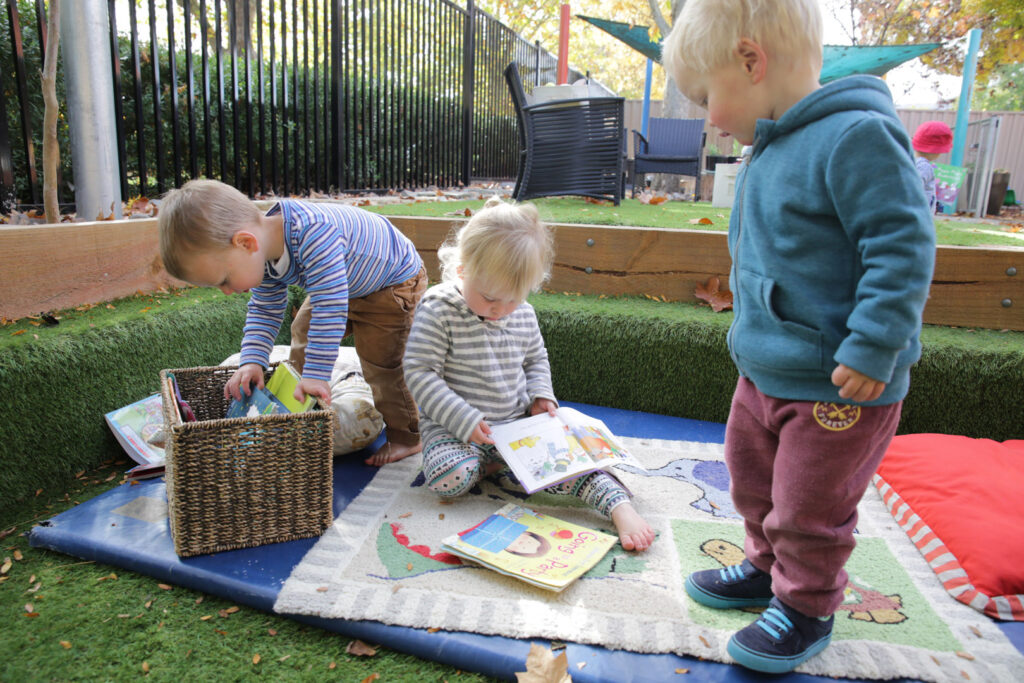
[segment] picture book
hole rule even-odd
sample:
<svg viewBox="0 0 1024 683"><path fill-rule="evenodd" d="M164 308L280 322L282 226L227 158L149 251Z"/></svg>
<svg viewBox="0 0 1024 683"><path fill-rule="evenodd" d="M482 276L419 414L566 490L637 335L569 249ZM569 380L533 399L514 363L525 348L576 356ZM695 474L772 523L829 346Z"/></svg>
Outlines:
<svg viewBox="0 0 1024 683"><path fill-rule="evenodd" d="M293 394L298 385L300 377L288 362L280 362L263 389L253 386L249 396L243 395L241 400L231 400L226 418L253 417L261 415L304 412L315 406L315 396L307 396L303 402L296 401Z"/></svg>
<svg viewBox="0 0 1024 683"><path fill-rule="evenodd" d="M597 564L617 541L617 537L568 522L510 503L471 528L444 539L442 547L445 551L546 590L561 591Z"/></svg>
<svg viewBox="0 0 1024 683"><path fill-rule="evenodd" d="M591 472L624 463L643 470L641 463L621 445L602 421L567 407L559 407L555 418L546 413L491 427L491 435L498 450L525 490L530 493Z"/></svg>
<svg viewBox="0 0 1024 683"><path fill-rule="evenodd" d="M118 409L105 414L105 420L116 438L129 456L138 464L127 472L128 478L139 479L163 475L165 454L159 437L163 432L162 396L158 393Z"/></svg>
<svg viewBox="0 0 1024 683"><path fill-rule="evenodd" d="M286 408L289 412L300 413L311 409L317 404L314 396L307 395L301 403L294 398L294 393L301 378L300 374L286 360L278 364L266 385L266 389L276 397Z"/></svg>
<svg viewBox="0 0 1024 683"><path fill-rule="evenodd" d="M241 399L232 399L225 417L229 418L248 417L256 417L262 415L279 414L291 412L280 399L265 388L260 388L254 385L251 389L251 393L247 396L243 393Z"/></svg>

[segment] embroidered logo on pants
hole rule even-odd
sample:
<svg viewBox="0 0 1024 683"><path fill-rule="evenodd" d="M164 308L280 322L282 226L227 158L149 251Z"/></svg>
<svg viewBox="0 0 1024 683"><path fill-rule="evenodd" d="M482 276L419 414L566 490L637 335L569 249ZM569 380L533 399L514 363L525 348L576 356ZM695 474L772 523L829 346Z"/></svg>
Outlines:
<svg viewBox="0 0 1024 683"><path fill-rule="evenodd" d="M838 403L831 403L815 402L813 409L814 419L823 427L832 431L842 431L851 427L858 421L861 414L861 407Z"/></svg>

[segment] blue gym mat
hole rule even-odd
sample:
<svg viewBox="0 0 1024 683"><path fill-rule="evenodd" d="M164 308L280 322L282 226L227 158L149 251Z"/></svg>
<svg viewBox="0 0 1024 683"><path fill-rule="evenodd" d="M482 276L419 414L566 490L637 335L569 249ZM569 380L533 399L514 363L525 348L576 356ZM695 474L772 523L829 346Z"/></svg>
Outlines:
<svg viewBox="0 0 1024 683"><path fill-rule="evenodd" d="M142 496L165 499L165 482L160 478L117 487L32 528L30 545L128 569L166 582L226 598L270 613L279 591L292 570L318 539L313 538L184 559L175 554L166 516L157 523L120 515L112 511ZM523 640L461 632L435 632L366 621L353 621L284 615L301 622L461 669L515 681L515 671L526 671L526 657L533 642L549 646L545 639ZM768 677L736 666L667 654L642 654L566 642L566 651L569 662L587 662L585 669L569 671L575 682L653 682L677 679L676 669L688 669L687 680L735 682L771 680L786 683L834 680L797 673ZM714 423L565 402L569 405L604 421L613 433L623 436L723 443L725 425ZM377 469L363 464L363 452L334 459L334 513L339 514L373 477ZM1018 650L1024 651L1024 623L1000 623L1000 627Z"/></svg>

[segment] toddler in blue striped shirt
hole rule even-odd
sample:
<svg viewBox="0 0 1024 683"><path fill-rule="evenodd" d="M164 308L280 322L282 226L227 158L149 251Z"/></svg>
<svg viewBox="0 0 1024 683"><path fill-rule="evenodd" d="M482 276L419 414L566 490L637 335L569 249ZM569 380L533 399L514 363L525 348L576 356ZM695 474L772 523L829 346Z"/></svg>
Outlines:
<svg viewBox="0 0 1024 683"><path fill-rule="evenodd" d="M240 398L254 384L263 387L263 373L286 310L289 284L300 285L308 295L293 324L292 364L303 373L295 398L314 395L330 401L329 381L342 337L352 333L365 377L373 392L375 406L385 420L387 442L365 462L381 466L421 451L417 408L404 380L402 360L416 305L426 288L426 271L413 243L384 217L351 206L282 199L264 214L237 189L216 180L198 179L168 193L161 203L159 217L161 253L168 274L196 285L216 287L226 293L251 292L238 369L224 386L225 397Z"/></svg>

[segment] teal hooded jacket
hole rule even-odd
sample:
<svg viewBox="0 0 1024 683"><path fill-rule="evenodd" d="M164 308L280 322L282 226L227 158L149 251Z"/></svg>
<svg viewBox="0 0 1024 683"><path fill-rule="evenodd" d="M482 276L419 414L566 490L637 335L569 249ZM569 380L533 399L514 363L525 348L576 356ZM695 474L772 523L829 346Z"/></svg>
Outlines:
<svg viewBox="0 0 1024 683"><path fill-rule="evenodd" d="M734 293L734 319L728 334L729 351L739 371L767 395L790 400L841 402L830 375L840 362L887 385L881 397L865 405L884 405L901 401L908 389L910 366L920 358L920 327L934 266L935 228L913 159L909 138L896 114L890 93L884 82L875 77L853 76L829 83L805 97L776 120L758 120L752 149L739 173L729 231L731 261L730 286Z"/></svg>

